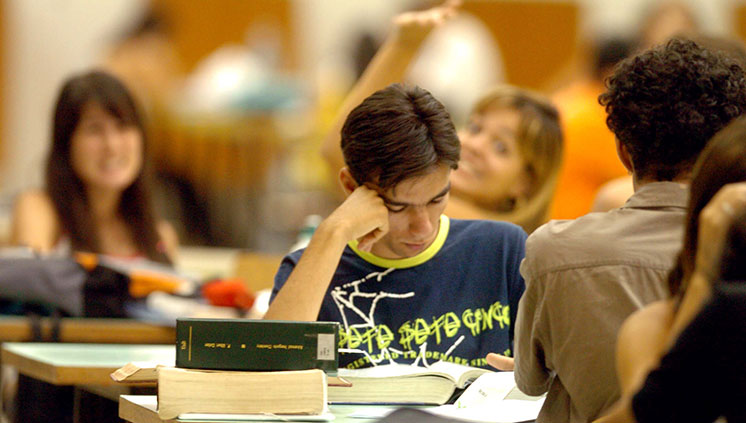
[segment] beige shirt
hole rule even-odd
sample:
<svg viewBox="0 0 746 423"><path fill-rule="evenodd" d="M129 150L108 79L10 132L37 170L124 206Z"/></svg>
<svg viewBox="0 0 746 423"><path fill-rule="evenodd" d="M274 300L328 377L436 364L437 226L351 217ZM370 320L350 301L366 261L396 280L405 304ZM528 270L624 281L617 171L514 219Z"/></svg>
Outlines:
<svg viewBox="0 0 746 423"><path fill-rule="evenodd" d="M684 185L670 182L657 182L644 185L620 208L604 213L594 213L569 221L551 221L534 232L527 240L525 257L520 269L526 283L526 290L519 304L515 342L515 377L520 390L533 395L549 392L537 422L587 422L597 417L619 398L614 356L617 332L625 318L648 303L667 297L666 278L682 245L687 189Z"/></svg>

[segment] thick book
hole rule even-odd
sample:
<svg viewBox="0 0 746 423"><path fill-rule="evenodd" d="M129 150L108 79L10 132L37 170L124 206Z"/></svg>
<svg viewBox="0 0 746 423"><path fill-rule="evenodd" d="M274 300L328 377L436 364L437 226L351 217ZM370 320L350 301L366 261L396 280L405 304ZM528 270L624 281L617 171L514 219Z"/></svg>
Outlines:
<svg viewBox="0 0 746 423"><path fill-rule="evenodd" d="M324 371L317 369L293 371L252 372L246 371L217 371L185 369L169 367L158 367L158 416L166 420L197 413L204 414L271 415L323 415L328 413L327 402L327 380Z"/></svg>
<svg viewBox="0 0 746 423"><path fill-rule="evenodd" d="M404 364L391 364L381 365L360 369L339 369L338 376L352 383L350 388L336 387L329 387L329 398L331 402L346 403L381 403L404 404L445 404L453 396L457 389L463 389L472 381L483 374L490 373L490 370L460 365L442 361L439 361L427 367L423 367Z"/></svg>
<svg viewBox="0 0 746 423"><path fill-rule="evenodd" d="M339 322L302 322L232 319L179 318L176 327L176 366L183 368L221 370L238 370L267 371L320 369L332 374L336 374L338 363L338 346Z"/></svg>
<svg viewBox="0 0 746 423"><path fill-rule="evenodd" d="M279 421L327 421L334 420L334 414L331 412L319 415L275 415L221 414L213 414L187 413L180 415L178 422L213 423L237 422L260 421L258 422ZM156 395L121 395L119 399L119 416L124 420L128 422L135 422L166 423L157 415L157 399ZM167 422L174 422L174 420L170 420Z"/></svg>
<svg viewBox="0 0 746 423"><path fill-rule="evenodd" d="M142 383L157 384L158 380L158 370L164 367L173 367L172 365L153 362L130 362L110 374L110 376L115 382L127 384L136 383ZM328 386L351 387L351 382L337 376L332 376L327 374L327 382Z"/></svg>

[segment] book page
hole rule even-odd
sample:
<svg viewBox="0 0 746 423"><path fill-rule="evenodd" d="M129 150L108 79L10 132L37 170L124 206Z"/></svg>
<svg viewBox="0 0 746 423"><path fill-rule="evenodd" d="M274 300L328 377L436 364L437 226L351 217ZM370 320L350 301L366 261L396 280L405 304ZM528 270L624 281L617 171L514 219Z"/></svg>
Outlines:
<svg viewBox="0 0 746 423"><path fill-rule="evenodd" d="M436 375L445 377L451 380L459 387L463 387L467 380L475 378L479 375L490 372L489 370L466 366L461 365L448 362L438 361L427 367L404 364L389 364L374 366L355 370L340 368L338 374L341 378L349 377L382 378L414 376L417 375Z"/></svg>
<svg viewBox="0 0 746 423"><path fill-rule="evenodd" d="M535 420L543 404L545 396L534 397L524 394L516 387L513 372L491 372L478 377L464 392L453 405L445 405L427 410L433 413L464 420L486 422L508 423L521 422Z"/></svg>
<svg viewBox="0 0 746 423"><path fill-rule="evenodd" d="M432 371L448 374L456 383L459 388L463 388L468 380L475 379L485 373L493 373L495 372L485 369L461 365L443 361L439 361L432 364L429 368Z"/></svg>
<svg viewBox="0 0 746 423"><path fill-rule="evenodd" d="M350 377L379 378L386 378L424 374L431 373L427 368L405 364L387 364L385 365L381 365L358 369L350 369L340 368L338 371L338 376L343 378Z"/></svg>

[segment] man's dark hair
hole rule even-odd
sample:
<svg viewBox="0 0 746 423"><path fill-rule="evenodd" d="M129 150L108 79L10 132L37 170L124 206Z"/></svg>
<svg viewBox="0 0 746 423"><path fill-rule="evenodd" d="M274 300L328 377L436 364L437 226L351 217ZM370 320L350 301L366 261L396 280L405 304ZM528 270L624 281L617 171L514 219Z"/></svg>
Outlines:
<svg viewBox="0 0 746 423"><path fill-rule="evenodd" d="M709 51L690 40L676 38L622 62L611 77L606 80L607 91L599 97L599 102L606 107L608 126L629 152L637 177L661 181L672 180L690 171L697 157L709 139L719 130L746 110L746 76L742 68L723 54Z"/></svg>
<svg viewBox="0 0 746 423"><path fill-rule="evenodd" d="M458 164L460 153L460 144L453 124L445 107L427 91L419 87L393 84L372 94L349 113L341 132L341 145L346 165L358 184L371 182L383 189L389 189L408 178L422 175L431 171L433 166L443 164L455 169Z"/></svg>

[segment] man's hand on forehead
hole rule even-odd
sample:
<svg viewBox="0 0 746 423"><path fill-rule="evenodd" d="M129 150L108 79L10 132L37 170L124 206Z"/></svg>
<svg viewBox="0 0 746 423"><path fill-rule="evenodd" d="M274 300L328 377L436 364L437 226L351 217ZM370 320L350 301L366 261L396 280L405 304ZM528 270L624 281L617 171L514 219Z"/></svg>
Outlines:
<svg viewBox="0 0 746 423"><path fill-rule="evenodd" d="M327 219L328 223L342 230L346 242L356 239L359 241L358 248L363 251L368 251L382 237L388 232L388 210L377 190L369 188L367 184L358 186L347 198Z"/></svg>

